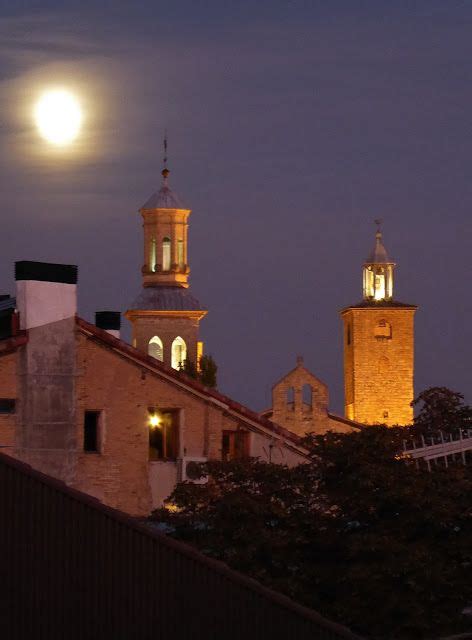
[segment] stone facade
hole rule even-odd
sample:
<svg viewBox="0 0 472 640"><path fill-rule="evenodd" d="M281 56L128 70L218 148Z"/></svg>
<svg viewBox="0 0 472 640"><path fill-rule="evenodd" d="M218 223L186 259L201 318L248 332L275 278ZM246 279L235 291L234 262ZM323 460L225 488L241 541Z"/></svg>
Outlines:
<svg viewBox="0 0 472 640"><path fill-rule="evenodd" d="M417 307L392 303L388 305L374 303L370 306L355 306L344 309L342 315L344 326L344 368L345 390L345 414L348 419L367 424L406 425L412 423L414 409L410 406L414 396L413 380L414 374L414 315Z"/></svg>
<svg viewBox="0 0 472 640"><path fill-rule="evenodd" d="M300 355L297 359L297 366L274 385L272 389L272 407L260 414L303 438L307 433L323 434L330 430L339 433L348 433L362 426L329 412L329 393L327 385L318 378L304 366L303 359Z"/></svg>
<svg viewBox="0 0 472 640"><path fill-rule="evenodd" d="M149 311L129 310L126 315L132 324L132 344L140 351L147 353L150 340L157 335L162 342L163 348L163 362L171 363L172 359L171 351L173 342L177 337L182 337L187 347L187 356L193 363L197 363L201 350L198 339L199 323L205 312L195 311L182 312L172 311Z"/></svg>
<svg viewBox="0 0 472 640"><path fill-rule="evenodd" d="M303 366L303 358L298 357L296 367L272 387L272 420L299 435L303 436L307 433L325 433L329 428L328 408L329 402L328 387Z"/></svg>

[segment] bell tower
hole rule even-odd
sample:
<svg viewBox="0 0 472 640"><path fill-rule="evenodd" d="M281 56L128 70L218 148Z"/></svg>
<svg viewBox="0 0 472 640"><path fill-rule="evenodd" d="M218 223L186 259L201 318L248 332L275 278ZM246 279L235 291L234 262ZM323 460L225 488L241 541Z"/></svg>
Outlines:
<svg viewBox="0 0 472 640"><path fill-rule="evenodd" d="M380 226L381 220L376 220L377 228L374 247L363 267L363 300L357 304L344 308L341 312L344 325L344 367L345 413L346 418L366 424L406 425L412 423L413 415L411 404L414 397L414 317L417 306L400 302L394 299L394 277L395 263L390 259L384 246Z"/></svg>
<svg viewBox="0 0 472 640"><path fill-rule="evenodd" d="M169 187L169 171L167 167L167 158L164 156L164 168L162 172L162 183L160 189L150 197L140 210L143 221L144 241L144 263L142 269L142 290L125 315L132 324L132 334L133 346L178 370L187 359L197 366L203 351L203 345L198 340L199 322L207 313L189 290L188 239L188 221L191 211L183 205L177 195ZM167 139L164 143L165 153L167 150Z"/></svg>

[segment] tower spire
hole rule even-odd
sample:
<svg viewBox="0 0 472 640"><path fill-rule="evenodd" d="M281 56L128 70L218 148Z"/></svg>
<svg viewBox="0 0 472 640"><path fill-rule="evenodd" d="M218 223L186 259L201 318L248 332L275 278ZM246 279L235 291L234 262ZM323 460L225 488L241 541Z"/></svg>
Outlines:
<svg viewBox="0 0 472 640"><path fill-rule="evenodd" d="M163 143L164 154L163 159L163 168L162 173L161 171L164 181L164 186L167 186L167 179L170 172L167 166L168 157L167 156L168 142L167 133L167 129L165 132Z"/></svg>
<svg viewBox="0 0 472 640"><path fill-rule="evenodd" d="M395 264L389 257L383 244L381 226L383 220L379 218L374 220L374 222L377 228L375 236L375 246L364 264L363 271L363 285L364 299L369 300L380 301L391 300L393 296L393 272Z"/></svg>

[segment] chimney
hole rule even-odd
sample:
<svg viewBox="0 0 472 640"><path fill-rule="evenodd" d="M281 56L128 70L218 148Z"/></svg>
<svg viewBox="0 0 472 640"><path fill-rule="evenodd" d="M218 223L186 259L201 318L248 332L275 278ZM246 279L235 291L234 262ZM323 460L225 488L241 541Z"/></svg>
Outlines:
<svg viewBox="0 0 472 640"><path fill-rule="evenodd" d="M121 317L121 313L114 311L99 311L95 313L95 325L99 328L104 330L111 335L119 339L120 339Z"/></svg>
<svg viewBox="0 0 472 640"><path fill-rule="evenodd" d="M31 329L69 318L74 317L77 311L77 267L73 265L67 265L28 261L20 261L15 263L15 275L17 291L17 308L20 315L20 329Z"/></svg>
<svg viewBox="0 0 472 640"><path fill-rule="evenodd" d="M19 406L15 436L15 456L39 470L72 485L75 481L81 444L77 427L77 332L76 328L77 294L77 266L27 261L15 263L15 273L17 288L16 306L20 316L20 328L28 331L28 342L19 352L17 370Z"/></svg>

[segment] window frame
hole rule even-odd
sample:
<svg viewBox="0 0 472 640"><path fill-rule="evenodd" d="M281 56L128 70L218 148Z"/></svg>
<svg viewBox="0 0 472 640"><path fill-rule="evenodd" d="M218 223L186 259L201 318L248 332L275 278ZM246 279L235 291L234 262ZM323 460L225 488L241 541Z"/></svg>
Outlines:
<svg viewBox="0 0 472 640"><path fill-rule="evenodd" d="M180 426L181 420L180 409L172 408L166 408L162 409L157 407L148 407L148 462L176 462L179 457L180 445ZM150 424L150 418L154 415L158 415L162 417L169 415L173 416L173 421L171 425L167 425L165 420L163 420L162 426L152 427ZM152 445L152 434L162 433L161 444L162 442L162 455L153 455L152 452L158 450L158 447ZM168 434L169 428L174 431L169 438Z"/></svg>
<svg viewBox="0 0 472 640"><path fill-rule="evenodd" d="M103 414L102 410L92 409L84 409L83 426L83 432L82 445L83 453L88 454L93 454L98 455L102 453L102 414ZM86 422L87 414L92 414L96 416L95 427L95 438L94 436L95 447L94 449L86 448L87 438L86 426Z"/></svg>

